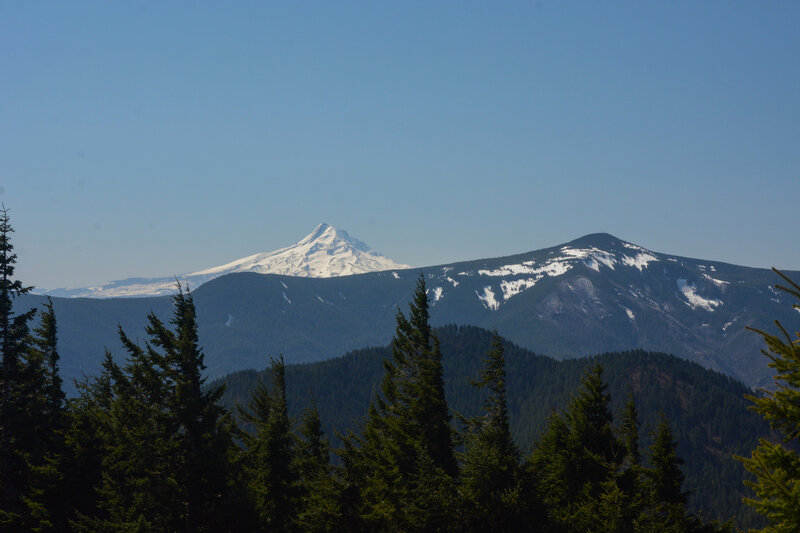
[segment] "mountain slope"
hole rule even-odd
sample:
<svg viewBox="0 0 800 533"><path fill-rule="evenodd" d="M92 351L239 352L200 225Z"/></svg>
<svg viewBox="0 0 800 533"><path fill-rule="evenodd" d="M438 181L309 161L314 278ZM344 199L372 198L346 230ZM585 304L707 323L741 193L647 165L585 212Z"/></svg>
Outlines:
<svg viewBox="0 0 800 533"><path fill-rule="evenodd" d="M661 411L668 417L679 445L678 452L686 461L686 489L695 491L690 502L708 518L738 517L740 526L752 526L754 515L742 503L744 469L730 456L735 453L746 454L754 447L759 436L769 436L769 427L759 416L746 408L750 403L742 397L749 391L742 384L692 363L668 355L641 351L608 354L560 362L505 342L510 419L515 440L525 453L529 452L551 412L563 410L578 387L581 374L587 366L598 362L604 366L615 413L620 413L629 392L633 392L639 411L643 448L647 446L649 430L656 427ZM335 431L357 430L358 420L366 414L384 371L382 361L391 355L389 347L361 349L325 362L288 366L286 370L288 402L291 414L296 417L315 399L327 435L338 444ZM442 348L447 400L451 410L469 416L477 414L483 398L467 381L476 378L492 340L491 332L479 328L449 326L437 330ZM227 389L222 402L233 408L237 404L246 405L255 384L260 381L270 384L269 372L242 371L223 377Z"/></svg>
<svg viewBox="0 0 800 533"><path fill-rule="evenodd" d="M772 288L778 277L771 271L661 254L638 247L605 234L595 234L555 247L513 256L413 269L326 278L295 277L241 273L218 277L193 291L209 375L213 377L241 369L267 367L269 357L282 353L288 362L315 361L335 357L355 348L388 343L394 330L396 312L410 300L418 273L424 271L431 301L431 319L435 325L456 324L495 328L512 343L560 358L636 348L671 353L733 376L751 386L771 384L771 373L759 351L762 346L758 336L744 330L745 326L770 329L775 318L792 328L800 317L784 296ZM98 371L105 346L117 355L116 324L121 324L132 337L142 336L148 309L168 320L170 297L120 299L54 299L61 342L63 372L67 379ZM24 306L40 304L43 297L26 296L19 302ZM800 272L787 272L799 280Z"/></svg>
<svg viewBox="0 0 800 533"><path fill-rule="evenodd" d="M326 223L321 223L309 234L296 244L275 251L256 254L219 266L171 277L153 278L133 278L110 282L91 287L47 290L38 293L62 297L89 297L98 298L170 295L175 289L176 278L186 282L191 288L196 288L210 280L226 274L248 272L304 277L332 277L395 269L409 268L377 253L364 243L350 236L346 231L337 229Z"/></svg>

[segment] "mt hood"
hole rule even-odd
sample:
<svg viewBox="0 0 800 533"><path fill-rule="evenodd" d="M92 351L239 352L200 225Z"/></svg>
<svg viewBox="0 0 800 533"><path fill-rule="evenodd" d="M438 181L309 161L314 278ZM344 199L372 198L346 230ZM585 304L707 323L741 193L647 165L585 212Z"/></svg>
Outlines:
<svg viewBox="0 0 800 533"><path fill-rule="evenodd" d="M350 236L347 232L323 222L304 238L294 245L270 252L257 253L222 265L172 277L152 278L132 278L104 283L100 285L83 288L66 288L38 291L44 294L61 297L91 297L98 298L155 296L175 293L176 278L188 284L192 290L208 281L226 274L245 272L303 277L326 278L380 271L412 268L407 265L400 264L376 252L363 242Z"/></svg>

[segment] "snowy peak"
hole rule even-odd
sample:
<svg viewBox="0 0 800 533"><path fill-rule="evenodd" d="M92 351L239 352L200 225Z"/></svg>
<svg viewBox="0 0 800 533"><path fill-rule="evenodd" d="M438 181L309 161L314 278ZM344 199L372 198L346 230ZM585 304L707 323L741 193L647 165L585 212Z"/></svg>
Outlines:
<svg viewBox="0 0 800 533"><path fill-rule="evenodd" d="M346 231L338 229L326 223L321 223L309 234L294 245L273 252L257 254L217 267L192 273L188 276L219 275L236 272L252 272L304 277L333 277L394 269L403 269L411 267L393 261L372 250L368 245L350 236Z"/></svg>
<svg viewBox="0 0 800 533"><path fill-rule="evenodd" d="M365 253L369 253L373 255L380 255L375 252L366 244L359 240L352 237L344 230L338 229L325 222L317 226L314 230L295 245L297 247L309 247L319 249L323 248L333 250L351 248Z"/></svg>
<svg viewBox="0 0 800 533"><path fill-rule="evenodd" d="M226 264L181 275L176 278L188 283L191 289L222 275L244 272L304 277L335 277L379 271L411 268L410 266L398 263L374 251L361 241L352 237L345 231L323 222L297 243L291 246L270 252L257 253ZM176 277L145 279L138 278L111 282L92 287L77 289L57 289L45 292L54 296L107 298L112 297L154 296L174 293Z"/></svg>

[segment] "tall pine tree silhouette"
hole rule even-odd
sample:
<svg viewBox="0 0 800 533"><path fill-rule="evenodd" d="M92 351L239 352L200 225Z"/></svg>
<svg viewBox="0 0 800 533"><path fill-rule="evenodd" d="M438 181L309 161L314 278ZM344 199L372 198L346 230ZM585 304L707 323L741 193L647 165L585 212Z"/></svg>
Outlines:
<svg viewBox="0 0 800 533"><path fill-rule="evenodd" d="M0 349L2 353L0 372L0 527L16 529L26 509L22 499L25 494L28 474L27 459L31 438L31 422L22 389L29 328L28 324L36 310L14 315L13 304L14 299L30 291L32 287L26 287L18 280L13 279L17 257L10 238L13 231L7 209L3 205L0 209Z"/></svg>
<svg viewBox="0 0 800 533"><path fill-rule="evenodd" d="M459 471L453 450L452 426L445 397L440 345L431 328L427 295L424 277L421 272L407 316L398 310L396 331L392 344L392 358L383 362L385 371L380 391L370 408L362 437L349 436L355 443L347 446L350 456L343 461L363 480L361 492L362 515L366 519L368 527L410 529L441 529L455 505L454 478Z"/></svg>

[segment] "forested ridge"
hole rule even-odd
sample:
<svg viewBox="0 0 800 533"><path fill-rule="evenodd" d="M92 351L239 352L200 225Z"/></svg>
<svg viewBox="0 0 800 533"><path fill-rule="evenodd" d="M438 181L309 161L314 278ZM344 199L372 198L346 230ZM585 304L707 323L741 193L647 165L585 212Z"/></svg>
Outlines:
<svg viewBox="0 0 800 533"><path fill-rule="evenodd" d="M78 397L66 400L59 374L57 318L52 305L18 315L13 301L30 290L13 277L15 264L8 213L3 207L0 217L0 521L2 531L380 531L707 532L731 530L732 522L709 521L713 518L736 518L740 525L766 524L764 531L796 531L800 524L800 460L796 451L800 426L795 407L800 391L800 347L783 328L778 336L763 332L779 388L744 400L745 388L732 380L666 355L634 351L562 363L532 354L480 329L448 327L435 332L430 325L425 279L421 274L407 312L397 313L395 335L389 347L364 350L330 362L289 367L277 356L267 371L232 375L227 397L222 382L207 384L193 296L178 284L168 323L149 313L145 341L134 341L118 328L125 360L106 352L101 373L78 382ZM729 454L734 453L750 474L748 502L763 518L762 522L733 505L742 493L723 490L742 483L743 473ZM772 429L744 409L749 401ZM787 279L789 292L800 299L800 288Z"/></svg>
<svg viewBox="0 0 800 533"><path fill-rule="evenodd" d="M742 503L744 467L731 456L745 453L756 445L759 437L770 435L769 425L747 407L751 404L744 397L750 390L732 378L670 355L640 351L604 354L593 357L560 361L533 353L503 340L507 373L508 403L511 433L524 454L531 452L551 413L563 411L578 388L584 371L596 364L602 365L611 398L611 411L619 418L629 394L633 395L639 414L641 439L645 447L651 442L649 431L657 426L662 413L669 420L678 444L676 452L687 461L684 466L690 506L708 518L724 519L735 517L742 527L760 522L753 510ZM316 402L325 431L337 445L336 433L356 428L378 388L383 372L382 361L390 356L390 347L361 349L339 358L322 362L286 366L286 378L290 414L297 418L312 400ZM453 411L470 417L479 413L485 393L468 382L479 374L483 358L492 344L492 333L476 327L450 326L435 329L442 346L446 398ZM229 407L246 403L255 384L269 381L271 369L237 372L215 382L226 386L222 401Z"/></svg>

